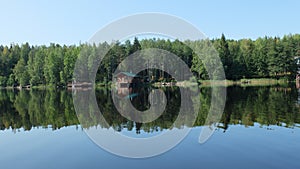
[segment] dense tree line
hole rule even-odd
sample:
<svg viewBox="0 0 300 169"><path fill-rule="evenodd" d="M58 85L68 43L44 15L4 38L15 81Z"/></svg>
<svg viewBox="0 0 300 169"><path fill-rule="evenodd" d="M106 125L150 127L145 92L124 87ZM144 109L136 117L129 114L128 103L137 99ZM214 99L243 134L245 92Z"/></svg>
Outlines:
<svg viewBox="0 0 300 169"><path fill-rule="evenodd" d="M212 43L216 44L216 47L220 54L220 56L224 65L226 76L229 79L239 79L243 77L249 78L270 77L274 77L276 78L284 76L289 76L294 78L297 68L294 60L294 56L300 56L300 35L289 35L282 38L276 37L275 38L269 37L259 38L254 41L249 39L243 39L238 41L230 40L226 40L224 35L222 35L222 38Z"/></svg>
<svg viewBox="0 0 300 169"><path fill-rule="evenodd" d="M178 40L152 39L146 39L138 40L136 37L133 42L129 41L122 43L118 42L111 44L104 43L97 45L90 45L84 44L68 46L64 45L52 44L48 46L31 46L27 43L22 45L14 44L7 46L0 46L0 86L24 85L46 85L63 86L72 81L74 66L77 59L83 64L87 64L86 69L92 68L97 60L97 55L103 49L109 49L97 71L96 81L105 83L111 80L113 72L125 57L141 49L156 48L166 50L178 56L189 66L191 70L198 79L208 79L208 74L204 67L203 60L200 60L189 46L205 49L212 44L218 52L224 67L226 78L234 80L245 78L276 78L285 77L294 79L297 69L293 56L300 56L300 34L287 35L281 38L277 37L266 37L253 40L249 39L231 40L226 39L224 35L219 39L210 40L188 41L183 43ZM152 72L156 80L160 79L164 80L169 77L167 73L160 73L158 69ZM144 72L149 74L149 71Z"/></svg>

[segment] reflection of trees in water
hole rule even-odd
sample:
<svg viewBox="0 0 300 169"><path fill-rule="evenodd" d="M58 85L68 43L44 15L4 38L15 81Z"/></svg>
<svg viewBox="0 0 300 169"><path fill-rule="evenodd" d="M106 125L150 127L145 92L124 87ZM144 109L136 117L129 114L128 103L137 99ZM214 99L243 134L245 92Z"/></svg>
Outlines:
<svg viewBox="0 0 300 169"><path fill-rule="evenodd" d="M296 123L300 124L300 117L299 108L296 103L297 99L297 90L289 88L277 87L249 87L245 88L237 87L229 87L228 89L227 100L226 104L225 111L222 118L220 127L226 130L229 124L241 124L246 126L253 126L255 122L259 123L261 125L274 125L288 127L293 127Z"/></svg>
<svg viewBox="0 0 300 169"><path fill-rule="evenodd" d="M137 133L140 133L141 128L143 131L148 132L156 131L172 127L173 123L176 119L179 112L180 106L180 92L178 87L173 88L166 88L162 89L167 99L167 104L166 109L160 117L152 122L148 123L137 123L129 121L118 112L114 105L112 100L111 93L104 90L98 91L97 96L97 101L101 112L108 124L119 131L126 128L130 131L135 127ZM138 94L133 97L127 99L131 99L131 102L136 109L143 111L149 109L150 105L148 96L151 91L147 88L134 88L129 95L134 93ZM107 95L104 97L102 96ZM123 105L118 105L121 106Z"/></svg>
<svg viewBox="0 0 300 169"><path fill-rule="evenodd" d="M225 110L220 123L219 127L225 130L232 124L241 124L247 126L253 126L255 122L264 125L275 125L289 127L293 127L300 122L299 106L297 104L297 90L288 88L274 87L249 87L245 88L237 87L229 87L227 90L227 98ZM26 91L28 90L16 91L2 90L0 93L0 129L16 129L23 128L28 131L33 127L50 127L53 129L58 129L65 126L74 125L79 125L79 122L76 115L73 104L72 94L67 91L43 90L36 90ZM141 124L129 121L125 118L116 110L111 97L111 93L109 89L96 90L97 101L102 114L109 125L101 127L111 127L118 131L125 129L130 131L135 129L138 134L142 130L146 132L154 132L175 127L180 128L183 124L173 124L177 117L180 107L180 93L179 88L163 88L164 92L167 98L167 108L163 114L157 119L150 123ZM191 97L191 101L196 102L199 98L201 102L200 110L194 126L200 126L204 124L210 107L211 88L201 88L201 93L200 98L195 96ZM148 97L150 91L146 88L142 88L137 91L138 95L133 97L131 101L135 108L141 110L145 110L150 107ZM99 119L98 114L91 113L92 109L87 107L86 115L78 117L84 122L81 126L86 128L100 124L104 124ZM191 107L184 111L187 116L195 109ZM189 90L189 94L193 94L193 90Z"/></svg>
<svg viewBox="0 0 300 169"><path fill-rule="evenodd" d="M65 126L73 125L78 124L78 120L75 113L73 106L73 101L71 95L67 91L37 90L33 90L29 91L25 90L13 92L14 91L2 90L0 96L2 101L0 106L1 110L0 115L0 126L2 130L11 128L14 129L24 128L25 130L29 130L33 127L44 127L46 128L50 126L53 129L58 129ZM10 94L10 100L8 97Z"/></svg>

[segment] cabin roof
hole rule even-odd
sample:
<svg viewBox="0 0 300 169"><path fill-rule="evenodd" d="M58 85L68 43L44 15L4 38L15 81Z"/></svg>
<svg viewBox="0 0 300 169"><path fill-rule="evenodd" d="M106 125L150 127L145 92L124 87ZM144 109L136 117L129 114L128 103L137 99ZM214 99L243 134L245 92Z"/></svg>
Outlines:
<svg viewBox="0 0 300 169"><path fill-rule="evenodd" d="M121 72L117 74L117 76L121 74L124 74L125 76L132 77L140 77L138 75L128 72Z"/></svg>

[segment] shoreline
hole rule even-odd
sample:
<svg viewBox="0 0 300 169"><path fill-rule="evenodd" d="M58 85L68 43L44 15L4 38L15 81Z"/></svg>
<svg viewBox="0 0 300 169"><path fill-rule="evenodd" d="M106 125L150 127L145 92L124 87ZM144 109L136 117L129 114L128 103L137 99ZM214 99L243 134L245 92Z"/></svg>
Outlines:
<svg viewBox="0 0 300 169"><path fill-rule="evenodd" d="M230 80L199 80L197 84L197 82L183 81L173 83L170 85L167 83L156 82L152 84L150 84L150 86L157 87L170 87L174 86L181 87L186 87L197 86L201 87L222 86L226 87L231 86L239 86L243 87L252 86L263 86L282 85L286 85L290 83L295 83L295 81L289 81L281 79L261 78L257 78L259 79L250 79ZM42 89L42 90L49 89L71 89L67 86L63 86L43 85L39 85L37 86L27 86L22 87L18 86L12 87L13 86L0 87L0 89L13 90L21 90ZM105 83L95 83L95 88L106 88L111 87L111 83L103 84ZM149 84L148 84L144 86L149 86Z"/></svg>
<svg viewBox="0 0 300 169"><path fill-rule="evenodd" d="M289 81L281 79L263 78L259 78L255 79L243 79L232 81L234 80L200 80L200 86L206 87L215 86L226 86L224 87L233 86L239 86L243 87L252 86L263 86L282 85L286 85L292 82L293 83L295 83L295 81Z"/></svg>

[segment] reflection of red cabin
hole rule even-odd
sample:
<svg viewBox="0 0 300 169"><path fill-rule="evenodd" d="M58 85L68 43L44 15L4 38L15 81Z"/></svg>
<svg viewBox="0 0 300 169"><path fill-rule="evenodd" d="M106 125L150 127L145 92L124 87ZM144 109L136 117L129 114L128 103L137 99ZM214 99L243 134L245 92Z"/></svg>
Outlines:
<svg viewBox="0 0 300 169"><path fill-rule="evenodd" d="M298 73L296 76L296 88L299 89L300 89L300 75Z"/></svg>
<svg viewBox="0 0 300 169"><path fill-rule="evenodd" d="M140 77L135 74L127 72L121 72L116 75L116 79L117 87L120 88L125 88L132 87L138 85L139 82L140 84Z"/></svg>
<svg viewBox="0 0 300 169"><path fill-rule="evenodd" d="M128 87L124 88L126 87L122 88L120 86L117 90L117 95L122 98L126 97L126 96L130 95L131 91L132 93L132 88L126 88Z"/></svg>
<svg viewBox="0 0 300 169"><path fill-rule="evenodd" d="M122 87L119 87L115 90L117 91L114 91L116 95L117 96L122 99L129 99L131 100L139 95L140 94L138 94L141 88L137 87L138 88L128 87L129 88L125 87L121 88Z"/></svg>

